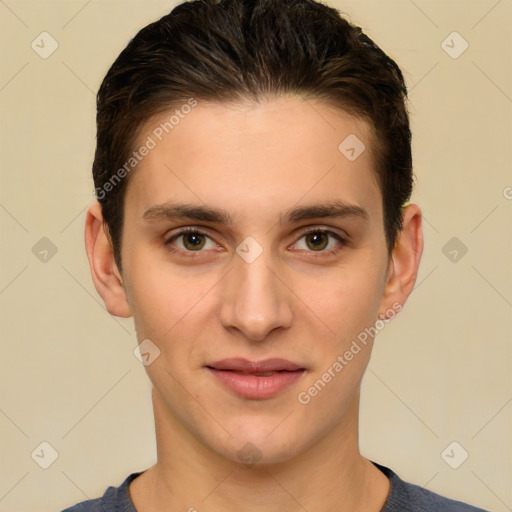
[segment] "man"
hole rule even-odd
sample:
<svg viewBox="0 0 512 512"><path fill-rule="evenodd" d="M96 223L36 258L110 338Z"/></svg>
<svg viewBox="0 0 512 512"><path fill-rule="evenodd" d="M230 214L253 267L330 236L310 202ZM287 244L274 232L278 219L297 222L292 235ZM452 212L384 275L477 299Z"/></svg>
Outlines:
<svg viewBox="0 0 512 512"><path fill-rule="evenodd" d="M146 471L130 474L119 488L108 488L104 496L66 509L70 511L309 511L364 512L480 510L404 482L391 470L361 456L358 444L359 391L376 333L400 311L414 287L423 247L420 208L408 202L412 191L411 137L406 104L406 90L400 68L368 38L331 8L309 0L200 0L179 5L170 14L141 30L113 64L98 93L97 147L93 169L97 200L87 213L85 240L94 283L111 315L134 318L142 359L152 383L158 462Z"/></svg>

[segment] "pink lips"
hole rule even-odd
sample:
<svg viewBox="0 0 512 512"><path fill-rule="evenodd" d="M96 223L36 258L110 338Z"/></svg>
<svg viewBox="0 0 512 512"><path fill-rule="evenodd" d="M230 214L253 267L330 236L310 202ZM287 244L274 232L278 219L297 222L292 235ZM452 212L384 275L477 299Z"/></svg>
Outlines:
<svg viewBox="0 0 512 512"><path fill-rule="evenodd" d="M270 398L275 396L298 380L306 372L305 368L287 360L274 358L260 361L251 361L240 358L231 358L209 364L205 367L226 386L239 396L251 399L261 399Z"/></svg>

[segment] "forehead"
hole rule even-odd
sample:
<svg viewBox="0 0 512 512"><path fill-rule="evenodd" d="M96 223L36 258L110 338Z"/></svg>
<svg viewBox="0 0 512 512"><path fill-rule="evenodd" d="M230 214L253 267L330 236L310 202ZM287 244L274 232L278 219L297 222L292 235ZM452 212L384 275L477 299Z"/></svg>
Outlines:
<svg viewBox="0 0 512 512"><path fill-rule="evenodd" d="M351 204L365 203L365 209L378 217L381 209L381 198L373 162L374 139L373 130L366 122L328 104L293 96L287 96L254 103L221 103L199 102L193 107L180 110L179 106L154 118L144 126L134 149L146 144L152 147L140 162L129 181L125 199L126 211L136 211L139 217L150 206L172 202L202 203L232 211L235 217L253 217L274 216L294 204L342 200Z"/></svg>

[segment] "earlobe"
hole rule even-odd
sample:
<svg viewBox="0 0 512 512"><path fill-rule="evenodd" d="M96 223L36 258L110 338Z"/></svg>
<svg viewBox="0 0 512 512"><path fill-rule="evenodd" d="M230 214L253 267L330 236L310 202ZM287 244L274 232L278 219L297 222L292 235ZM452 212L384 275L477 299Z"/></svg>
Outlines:
<svg viewBox="0 0 512 512"><path fill-rule="evenodd" d="M114 316L123 317L131 317L130 309L128 304L121 274L118 269L115 260L112 245L105 231L101 205L97 201L89 207L86 218L85 229L85 244L92 277L96 289L104 301L107 311Z"/></svg>
<svg viewBox="0 0 512 512"><path fill-rule="evenodd" d="M381 310L379 314L385 316L385 311L390 309L392 304L397 303L403 306L414 287L418 273L419 266L423 250L423 238L421 222L422 217L420 208L414 204L410 204L402 210L402 228L398 235L396 243L391 255L388 270L387 280L383 296Z"/></svg>

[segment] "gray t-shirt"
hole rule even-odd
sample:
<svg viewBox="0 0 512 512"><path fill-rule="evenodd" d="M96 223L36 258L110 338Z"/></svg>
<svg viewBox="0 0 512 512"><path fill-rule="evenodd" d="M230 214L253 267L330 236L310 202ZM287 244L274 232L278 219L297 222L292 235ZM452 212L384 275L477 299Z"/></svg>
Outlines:
<svg viewBox="0 0 512 512"><path fill-rule="evenodd" d="M487 512L482 509L471 506L464 503L446 498L413 484L402 481L393 471L388 468L373 462L373 464L385 474L390 481L390 491L381 512ZM137 512L130 498L128 488L130 483L143 472L131 473L119 487L109 487L101 498L84 501L66 509L61 512Z"/></svg>

